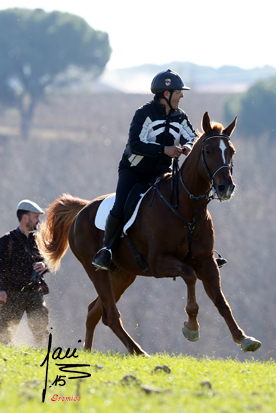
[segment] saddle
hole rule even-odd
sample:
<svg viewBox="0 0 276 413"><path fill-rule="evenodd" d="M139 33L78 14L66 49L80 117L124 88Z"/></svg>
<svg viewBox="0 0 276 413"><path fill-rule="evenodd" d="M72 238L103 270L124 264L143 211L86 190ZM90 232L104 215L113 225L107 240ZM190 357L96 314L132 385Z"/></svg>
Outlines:
<svg viewBox="0 0 276 413"><path fill-rule="evenodd" d="M133 187L128 196L125 204L124 211L124 226L123 231L125 234L127 230L134 222L138 212L140 204L144 196L152 186L149 184L144 185L139 183ZM114 204L115 200L115 193L108 197L103 200L98 209L95 219L95 225L98 229L105 230L105 223L108 215Z"/></svg>

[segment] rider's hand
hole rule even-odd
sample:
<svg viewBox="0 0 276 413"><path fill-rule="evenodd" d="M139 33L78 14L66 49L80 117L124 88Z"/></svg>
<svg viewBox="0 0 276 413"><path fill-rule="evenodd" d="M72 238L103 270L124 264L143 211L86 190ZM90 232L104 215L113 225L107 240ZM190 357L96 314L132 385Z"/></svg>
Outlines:
<svg viewBox="0 0 276 413"><path fill-rule="evenodd" d="M183 155L183 152L181 148L174 146L165 146L164 149L164 154L165 154L173 158L179 158L182 153Z"/></svg>
<svg viewBox="0 0 276 413"><path fill-rule="evenodd" d="M190 154L191 150L191 148L187 146L183 146L182 150L186 157L187 156Z"/></svg>

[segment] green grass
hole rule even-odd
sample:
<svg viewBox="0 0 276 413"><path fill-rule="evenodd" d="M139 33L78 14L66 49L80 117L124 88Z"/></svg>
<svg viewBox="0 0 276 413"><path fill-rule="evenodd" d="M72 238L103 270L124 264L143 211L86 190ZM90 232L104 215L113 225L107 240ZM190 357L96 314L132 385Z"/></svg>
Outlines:
<svg viewBox="0 0 276 413"><path fill-rule="evenodd" d="M190 357L161 354L154 355L150 358L129 356L120 354L105 354L97 352L88 353L83 351L77 351L78 358L69 358L62 360L49 359L48 382L45 403L42 403L42 391L44 387L46 366L40 367L46 355L46 350L25 348L7 347L0 345L0 400L1 412L10 413L70 412L83 412L87 413L116 412L124 413L141 412L205 413L256 412L276 412L276 365L274 361L266 362L251 361L241 362L236 360L198 359ZM67 379L77 374L60 372L55 362L62 363L89 364L89 367L75 368L75 370L89 372L91 377L79 379ZM80 397L80 401L50 401L55 393L60 397ZM66 385L49 387L59 375L65 375ZM163 370L154 368L164 365L168 367Z"/></svg>

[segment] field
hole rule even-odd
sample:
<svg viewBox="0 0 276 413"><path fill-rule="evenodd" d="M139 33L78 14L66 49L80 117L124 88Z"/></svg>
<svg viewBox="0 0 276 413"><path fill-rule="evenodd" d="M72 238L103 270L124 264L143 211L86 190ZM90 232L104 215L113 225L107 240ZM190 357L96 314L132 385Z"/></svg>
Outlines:
<svg viewBox="0 0 276 413"><path fill-rule="evenodd" d="M150 99L149 95L115 94L57 95L49 96L47 103L40 104L35 114L31 135L27 142L19 138L19 115L14 109L0 113L0 175L1 211L0 229L2 235L18 225L14 211L19 201L26 198L32 199L44 208L65 192L84 199L92 199L102 194L113 192L116 188L118 164L128 136L129 124L136 108ZM276 156L276 143L274 139L265 139L260 146L253 138L241 136L238 123L232 139L237 151L234 162L235 195L231 201L221 203L216 201L209 203L216 234L216 248L229 262L221 271L223 291L241 328L262 342L262 347L256 355L259 360L268 361L272 358L276 360L276 350L275 346L276 326L274 316L276 310L275 289L270 287L275 283L275 260L272 252L276 247L275 229L276 225L275 205L276 201L276 163L272 161ZM163 352L195 356L232 357L244 361L245 356L232 341L228 328L198 280L196 287L202 338L196 343L185 341L181 329L185 320L186 286L182 279L172 280L137 277L118 303L124 325L130 335L148 352L152 354ZM84 339L87 307L96 297L96 291L84 270L69 249L56 276L50 273L45 276L51 292L45 299L50 312L50 325L53 329L55 345L74 348L78 339ZM189 93L183 101L183 106L195 127L199 128L203 113L208 110L211 118L223 122L223 94L205 94ZM94 348L100 351L125 351L124 347L110 330L100 322L96 331ZM32 345L30 333L22 324L14 344Z"/></svg>
<svg viewBox="0 0 276 413"><path fill-rule="evenodd" d="M53 412L84 412L88 413L115 412L125 413L138 412L186 412L193 413L206 412L210 413L253 412L276 412L276 366L274 361L266 362L255 361L251 358L243 362L231 359L197 358L180 355L156 354L150 358L129 356L117 353L106 354L99 352L88 353L83 351L54 349L50 352L40 349L0 346L0 400L1 412L10 413ZM42 402L42 391L46 388L45 402ZM61 366L55 364L68 364L64 371Z"/></svg>
<svg viewBox="0 0 276 413"><path fill-rule="evenodd" d="M40 367L46 355L46 350L35 350L29 347L32 343L30 330L22 323L12 347L0 347L0 411L7 413L73 412L100 413L156 412L189 413L276 412L275 345L276 327L274 316L276 310L275 289L275 239L276 169L276 141L265 136L260 144L246 136L240 136L238 123L233 139L236 149L234 175L237 190L230 203L210 203L216 234L216 248L229 262L221 271L223 290L239 325L249 334L262 341L262 348L253 356L242 352L232 339L226 324L205 292L201 282L197 281L197 297L200 308L201 339L195 343L185 341L181 329L185 320L186 288L182 280L158 280L139 276L117 305L128 333L153 357L149 359L121 355L126 350L111 330L100 322L97 327L94 345L99 352L88 353L78 350L79 357L66 360L50 360L45 403L41 403L45 382L46 367ZM116 184L118 162L125 144L131 117L135 109L147 99L142 96L118 94L111 96L56 96L37 112L29 142L19 140L18 119L13 111L0 115L0 127L1 215L0 226L2 234L16 226L15 207L21 199L30 198L45 208L63 192L88 199L113 191ZM76 341L84 340L87 305L97 297L94 288L80 264L69 250L63 260L57 275L48 274L46 279L51 291L46 298L54 338L53 347L82 347ZM187 101L187 110L194 125L198 129L203 112L207 109L214 120L222 120L222 96L205 95L191 95ZM54 363L83 364L89 365L62 372ZM89 372L90 377L79 378L77 371ZM168 368L155 368L164 365ZM78 379L69 379L77 375Z"/></svg>

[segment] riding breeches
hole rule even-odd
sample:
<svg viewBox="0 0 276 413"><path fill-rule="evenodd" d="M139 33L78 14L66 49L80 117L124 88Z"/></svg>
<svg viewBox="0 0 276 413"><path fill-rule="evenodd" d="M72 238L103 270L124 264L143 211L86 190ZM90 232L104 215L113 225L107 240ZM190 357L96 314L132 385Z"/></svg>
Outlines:
<svg viewBox="0 0 276 413"><path fill-rule="evenodd" d="M120 220L123 220L124 214L124 209L125 203L130 192L134 185L138 183L146 184L155 177L151 177L147 174L143 174L139 173L133 168L126 168L120 164L119 169L119 174L116 192L116 197L115 202L111 211L111 215Z"/></svg>

